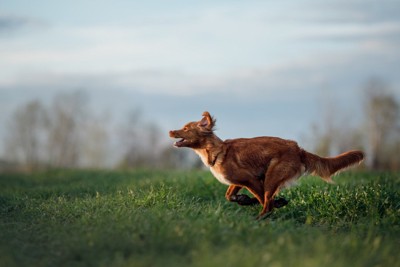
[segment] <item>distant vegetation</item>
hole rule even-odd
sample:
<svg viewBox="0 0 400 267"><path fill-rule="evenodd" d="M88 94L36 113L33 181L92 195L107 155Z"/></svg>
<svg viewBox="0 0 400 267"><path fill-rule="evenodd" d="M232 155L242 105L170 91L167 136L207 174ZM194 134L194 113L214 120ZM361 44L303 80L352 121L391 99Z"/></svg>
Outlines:
<svg viewBox="0 0 400 267"><path fill-rule="evenodd" d="M158 168L189 168L196 164L192 157L185 156L186 151L173 149L170 143L166 145L167 133L162 133L158 126L153 123L145 122L142 113L134 108L123 121L113 121L108 114L96 114L90 108L88 96L82 91L76 91L72 93L58 94L51 103L44 103L39 100L33 100L17 108L6 126L5 136L1 140L5 145L5 155L3 161L0 161L0 169L5 169L30 171L59 168L135 168L139 167Z"/></svg>
<svg viewBox="0 0 400 267"><path fill-rule="evenodd" d="M363 111L363 118L359 121L352 120L353 114L344 114L334 106L331 108L327 107L321 111L321 118L313 127L313 132L310 133L308 137L315 146L314 152L320 155L334 155L352 148L356 148L364 150L367 156L365 162L367 168L374 170L400 170L400 157L398 156L400 152L400 104L384 82L378 79L372 79L366 83L363 93L360 98L359 104Z"/></svg>
<svg viewBox="0 0 400 267"><path fill-rule="evenodd" d="M5 145L5 153L0 161L0 170L11 169L30 171L43 169L66 168L156 168L160 169L191 168L201 166L199 160L190 151L173 149L170 142L166 143L167 135L156 124L147 122L144 115L139 111L134 109L123 121L116 121L106 114L96 114L89 108L88 97L85 93L79 91L71 93L58 94L51 103L44 103L39 100L33 100L17 108L5 127L5 135L0 140ZM338 122L337 118L341 115L340 110L327 108L321 111L321 119L312 127L313 131L306 136L315 147L311 151L323 156L330 156L351 149L363 149L368 156L365 162L367 169L382 170L400 170L400 105L388 88L381 80L371 80L365 87L364 94L359 97L363 110L363 118L355 123L349 124L349 120ZM352 114L345 114L347 118Z"/></svg>
<svg viewBox="0 0 400 267"><path fill-rule="evenodd" d="M299 186L284 190L280 193L290 201L288 205L273 212L267 219L260 221L254 220L261 207L244 207L226 201L224 195L226 187L218 183L209 172L147 171L55 171L30 174L0 174L0 266L175 266L269 266L276 267L293 266L300 267L361 266L397 266L400 260L398 251L400 232L400 179L399 174L363 172L354 173L348 172L336 176L337 185L331 185L314 178L302 178Z"/></svg>

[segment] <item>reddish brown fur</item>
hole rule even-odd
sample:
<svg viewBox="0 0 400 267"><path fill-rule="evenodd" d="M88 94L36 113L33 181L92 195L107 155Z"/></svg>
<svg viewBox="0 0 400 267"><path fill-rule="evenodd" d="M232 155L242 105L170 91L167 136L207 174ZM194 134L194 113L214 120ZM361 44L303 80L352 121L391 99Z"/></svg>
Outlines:
<svg viewBox="0 0 400 267"><path fill-rule="evenodd" d="M208 112L204 112L201 121L187 123L182 129L169 132L171 138L183 138L175 143L175 147L188 147L193 149L201 158L203 162L220 182L229 185L225 197L230 201L240 202L238 192L243 188L248 189L263 207L258 217L262 217L274 207L274 197L282 187L295 180L306 172L322 177L326 182L331 182L331 176L340 170L362 161L364 157L363 151L350 151L333 158L323 158L308 152L299 147L296 142L275 137L240 138L223 141L214 134L215 119Z"/></svg>

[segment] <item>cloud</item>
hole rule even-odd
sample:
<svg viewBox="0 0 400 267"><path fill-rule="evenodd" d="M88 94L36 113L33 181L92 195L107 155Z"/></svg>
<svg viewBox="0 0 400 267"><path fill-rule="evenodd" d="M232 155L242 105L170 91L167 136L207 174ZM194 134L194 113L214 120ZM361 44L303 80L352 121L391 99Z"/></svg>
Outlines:
<svg viewBox="0 0 400 267"><path fill-rule="evenodd" d="M376 39L387 39L391 41L396 40L391 37L396 37L397 41L399 41L400 31L400 21L396 22L379 22L371 24L349 23L327 24L314 24L308 27L302 32L303 38L309 38L315 40L342 40L353 41L369 39L373 38Z"/></svg>
<svg viewBox="0 0 400 267"><path fill-rule="evenodd" d="M374 59L384 72L393 65L383 63L388 57L399 62L398 41L394 36L400 36L400 20L381 18L361 2L350 4L340 1L333 4L318 4L310 8L310 1L301 1L295 4L256 4L207 5L185 9L185 15L180 15L180 10L173 8L172 12L148 13L137 17L133 10L132 21L125 17L123 25L108 23L57 25L39 36L32 35L6 40L0 46L0 68L4 70L0 75L0 85L31 84L45 83L55 86L80 86L115 87L154 94L183 95L197 95L201 92L250 92L261 93L289 88L307 88L302 85L319 86L345 74L350 65L356 71L363 68L365 77L376 70L370 63ZM19 27L29 24L32 19L20 17L13 23ZM384 10L390 10L390 5L385 5Z"/></svg>
<svg viewBox="0 0 400 267"><path fill-rule="evenodd" d="M230 95L246 102L258 102L257 96L267 96L271 98L284 92L289 94L300 90L304 96L311 92L329 86L335 90L348 90L350 86L356 84L372 75L388 75L387 69L395 69L396 62L399 58L395 59L390 63L381 58L379 54L369 54L367 58L363 53L340 55L333 53L316 57L304 57L296 59L287 59L277 64L272 64L260 67L251 67L216 73L191 73L176 69L157 69L119 70L96 72L75 72L40 71L24 73L0 84L0 87L49 88L69 89L86 88L109 90L118 89L150 95L176 96L189 97L213 93Z"/></svg>
<svg viewBox="0 0 400 267"><path fill-rule="evenodd" d="M45 24L45 22L39 19L26 16L0 14L0 34L3 33L8 33L17 31L23 29L37 27L46 25Z"/></svg>
<svg viewBox="0 0 400 267"><path fill-rule="evenodd" d="M29 19L20 17L0 15L0 31L5 31L14 30L22 27L30 23Z"/></svg>
<svg viewBox="0 0 400 267"><path fill-rule="evenodd" d="M312 1L314 0L297 1L287 6L286 12L280 12L279 17L284 20L293 21L297 23L337 24L357 23L358 24L371 24L375 23L399 21L400 4L398 1L388 0L382 0L378 2L374 0L369 0L343 1L339 0L333 1ZM294 14L294 10L299 11Z"/></svg>

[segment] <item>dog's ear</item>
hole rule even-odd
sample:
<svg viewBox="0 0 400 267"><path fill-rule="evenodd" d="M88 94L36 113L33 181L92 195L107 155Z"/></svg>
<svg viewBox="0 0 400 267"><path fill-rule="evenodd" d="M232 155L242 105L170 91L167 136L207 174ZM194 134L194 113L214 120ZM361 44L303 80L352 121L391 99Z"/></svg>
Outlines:
<svg viewBox="0 0 400 267"><path fill-rule="evenodd" d="M216 120L211 116L209 112L205 111L202 115L203 117L201 121L199 122L199 126L206 129L210 131L212 131L215 125Z"/></svg>

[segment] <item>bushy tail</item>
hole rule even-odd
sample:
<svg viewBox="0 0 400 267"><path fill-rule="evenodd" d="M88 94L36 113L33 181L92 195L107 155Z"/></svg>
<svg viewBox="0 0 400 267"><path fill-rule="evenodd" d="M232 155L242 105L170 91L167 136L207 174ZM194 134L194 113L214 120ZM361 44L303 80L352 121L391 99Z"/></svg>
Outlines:
<svg viewBox="0 0 400 267"><path fill-rule="evenodd" d="M337 172L341 170L351 166L357 163L360 163L364 158L364 152L356 150L346 152L335 157L326 157L328 158L321 157L303 150L303 161L306 167L306 171L313 175L318 175L326 181L332 183L331 176Z"/></svg>

